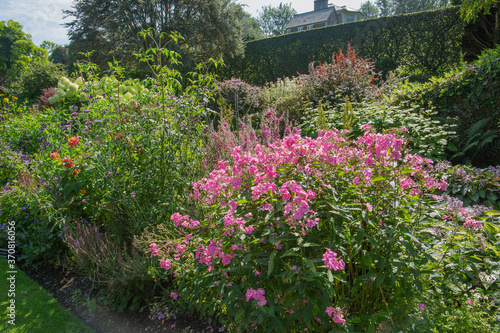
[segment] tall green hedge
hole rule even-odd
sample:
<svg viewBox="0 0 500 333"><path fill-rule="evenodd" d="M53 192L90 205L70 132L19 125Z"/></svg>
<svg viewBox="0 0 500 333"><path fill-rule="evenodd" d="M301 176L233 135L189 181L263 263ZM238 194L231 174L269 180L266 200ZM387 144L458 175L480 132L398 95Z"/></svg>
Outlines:
<svg viewBox="0 0 500 333"><path fill-rule="evenodd" d="M397 65L405 65L409 71L417 70L433 74L446 69L461 61L461 42L464 28L459 16L458 7L450 7L445 9L366 20L283 35L247 43L244 57L231 58L220 74L225 78L240 77L247 82L259 85L284 77L289 77L308 73L309 62L331 62L332 54L340 49L346 50L348 42L355 49L358 56L371 59L376 62L378 70L394 69Z"/></svg>

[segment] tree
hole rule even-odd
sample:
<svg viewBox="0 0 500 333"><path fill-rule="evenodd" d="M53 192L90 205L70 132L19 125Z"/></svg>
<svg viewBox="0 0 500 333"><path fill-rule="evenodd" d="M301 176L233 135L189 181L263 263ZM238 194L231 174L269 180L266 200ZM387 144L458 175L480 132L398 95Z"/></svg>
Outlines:
<svg viewBox="0 0 500 333"><path fill-rule="evenodd" d="M450 0L377 0L376 4L380 12L380 16L386 16L411 13L428 10L431 10L445 7L449 4Z"/></svg>
<svg viewBox="0 0 500 333"><path fill-rule="evenodd" d="M291 4L286 4L280 3L279 7L272 7L271 5L262 7L262 12L259 12L259 16L258 20L260 24L261 28L263 32L266 37L280 35L285 33L287 24L290 22L293 17L297 14L296 10L291 7Z"/></svg>
<svg viewBox="0 0 500 333"><path fill-rule="evenodd" d="M387 16L393 15L393 7L392 0L377 0L377 2L376 3L380 13L380 16L384 17Z"/></svg>
<svg viewBox="0 0 500 333"><path fill-rule="evenodd" d="M242 29L242 36L244 41L249 41L256 40L264 38L264 35L258 20L250 15L249 13L243 12L243 14L240 18Z"/></svg>
<svg viewBox="0 0 500 333"><path fill-rule="evenodd" d="M22 25L12 20L0 21L0 85L5 83L18 77L23 70L33 61L39 59L47 58L47 51L44 49L35 45L31 40L31 35L27 34L22 31Z"/></svg>
<svg viewBox="0 0 500 333"><path fill-rule="evenodd" d="M114 58L121 61L125 66L135 63L134 53L147 50L152 46L149 40L143 39L137 34L141 31L150 29L154 38L158 39L162 32L169 33L175 31L185 38L186 44L171 47L183 55L183 60L186 64L192 61L199 61L211 57L217 58L223 54L234 56L243 53L243 44L239 19L242 14L242 6L231 0L75 0L72 10L64 11L67 17L74 17L73 21L67 24L70 43L69 47L71 60L75 60L77 53L95 50L93 61L103 66Z"/></svg>
<svg viewBox="0 0 500 333"><path fill-rule="evenodd" d="M379 10L376 5L368 0L368 1L360 5L360 11L364 17L364 19L366 19L375 18L379 16Z"/></svg>
<svg viewBox="0 0 500 333"><path fill-rule="evenodd" d="M500 43L500 0L484 0L480 1L472 0L461 0L461 9L460 7L461 16L466 24L471 24L466 30L464 38L464 45L467 45L468 54L465 55L466 60L473 60L477 58L485 48L493 48Z"/></svg>
<svg viewBox="0 0 500 333"><path fill-rule="evenodd" d="M500 3L500 0L480 0L482 1L474 0L461 0L461 15L468 24L468 22L476 20L480 14L486 15L490 14L490 10Z"/></svg>

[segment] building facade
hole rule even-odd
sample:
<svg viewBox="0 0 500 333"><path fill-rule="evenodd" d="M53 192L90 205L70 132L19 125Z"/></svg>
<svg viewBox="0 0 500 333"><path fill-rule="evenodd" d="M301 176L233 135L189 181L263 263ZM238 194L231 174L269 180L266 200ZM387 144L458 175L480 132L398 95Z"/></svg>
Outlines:
<svg viewBox="0 0 500 333"><path fill-rule="evenodd" d="M363 19L363 15L358 11L345 6L339 6L331 4L328 4L328 0L314 0L314 11L295 15L286 27L286 33L298 32L327 26L345 23L358 21Z"/></svg>

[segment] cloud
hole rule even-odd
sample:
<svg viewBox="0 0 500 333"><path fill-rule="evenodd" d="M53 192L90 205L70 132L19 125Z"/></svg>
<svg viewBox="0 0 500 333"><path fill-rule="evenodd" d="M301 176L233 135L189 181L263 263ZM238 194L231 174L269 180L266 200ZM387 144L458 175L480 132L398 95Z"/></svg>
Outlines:
<svg viewBox="0 0 500 333"><path fill-rule="evenodd" d="M23 31L31 35L34 43L38 45L44 40L51 41L60 44L64 44L68 43L66 29L62 24L71 20L71 18L63 19L63 10L71 9L73 0L54 0L50 1L42 0L2 0L0 4L0 20L13 20L23 25Z"/></svg>

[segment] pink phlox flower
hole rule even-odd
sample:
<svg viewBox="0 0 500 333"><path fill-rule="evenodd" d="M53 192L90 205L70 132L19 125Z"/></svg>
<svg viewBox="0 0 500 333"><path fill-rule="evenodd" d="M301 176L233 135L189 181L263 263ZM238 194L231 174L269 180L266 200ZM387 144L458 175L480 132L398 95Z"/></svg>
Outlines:
<svg viewBox="0 0 500 333"><path fill-rule="evenodd" d="M178 298L178 294L173 292L171 292L170 297L174 299L177 299Z"/></svg>
<svg viewBox="0 0 500 333"><path fill-rule="evenodd" d="M308 191L307 189L307 194L309 199L314 200L316 197L316 193L313 191L309 189Z"/></svg>
<svg viewBox="0 0 500 333"><path fill-rule="evenodd" d="M359 184L360 178L359 177L355 177L353 181L353 185L354 183L355 185Z"/></svg>
<svg viewBox="0 0 500 333"><path fill-rule="evenodd" d="M262 209L267 211L271 210L271 205L267 203L266 204L262 204Z"/></svg>
<svg viewBox="0 0 500 333"><path fill-rule="evenodd" d="M301 219L304 215L306 213L309 211L309 206L307 202L308 201L302 200L300 202L300 206L296 209L292 216L293 218L297 219Z"/></svg>
<svg viewBox="0 0 500 333"><path fill-rule="evenodd" d="M327 269L340 270L344 270L345 268L345 264L343 260L342 261L340 255L337 259L337 253L333 252L329 249L327 249L327 250L323 256L323 260Z"/></svg>
<svg viewBox="0 0 500 333"><path fill-rule="evenodd" d="M478 221L473 219L467 219L463 224L464 227L466 227L477 230L481 229L482 225L481 222Z"/></svg>
<svg viewBox="0 0 500 333"><path fill-rule="evenodd" d="M334 308L330 306L330 307L327 308L325 312L327 313L329 317L331 317L334 322L340 324L345 325L346 321L344 318L343 312L341 308L338 307Z"/></svg>
<svg viewBox="0 0 500 333"><path fill-rule="evenodd" d="M247 290L246 295L246 300L247 302L251 300L249 299L254 299L258 301L257 304L260 306L262 306L266 304L266 301L264 296L265 292L262 288L255 290L251 288Z"/></svg>
<svg viewBox="0 0 500 333"><path fill-rule="evenodd" d="M308 219L307 221L307 225L309 228L313 228L319 224L319 218L314 218L316 219Z"/></svg>
<svg viewBox="0 0 500 333"><path fill-rule="evenodd" d="M171 261L169 259L165 259L165 258L161 260L160 261L160 267L166 270L169 270L171 267Z"/></svg>
<svg viewBox="0 0 500 333"><path fill-rule="evenodd" d="M402 132L410 133L409 132L408 128L404 127L406 126L402 126L401 128Z"/></svg>
<svg viewBox="0 0 500 333"><path fill-rule="evenodd" d="M252 234L254 230L253 226L249 225L251 226L246 227L245 229L245 233L248 234Z"/></svg>
<svg viewBox="0 0 500 333"><path fill-rule="evenodd" d="M334 315L333 315L332 319L335 323L345 325L346 321L343 314L336 314Z"/></svg>
<svg viewBox="0 0 500 333"><path fill-rule="evenodd" d="M422 312L426 310L426 305L421 303L418 305L418 307Z"/></svg>
<svg viewBox="0 0 500 333"><path fill-rule="evenodd" d="M156 256L157 256L160 251L161 250L157 249L157 245L156 243L152 243L151 245L150 243L151 258L155 257Z"/></svg>
<svg viewBox="0 0 500 333"><path fill-rule="evenodd" d="M366 203L367 210L370 212L372 212L373 208L371 204L370 203Z"/></svg>
<svg viewBox="0 0 500 333"><path fill-rule="evenodd" d="M231 184L234 189L234 190L238 190L242 181L242 178L240 177L233 177L231 181Z"/></svg>
<svg viewBox="0 0 500 333"><path fill-rule="evenodd" d="M276 250L277 249L281 249L282 247L281 242L279 241L275 243Z"/></svg>
<svg viewBox="0 0 500 333"><path fill-rule="evenodd" d="M277 185L273 183L259 183L259 184L253 187L252 188L252 196L253 200L258 200L262 194L272 191L270 192L276 191Z"/></svg>

